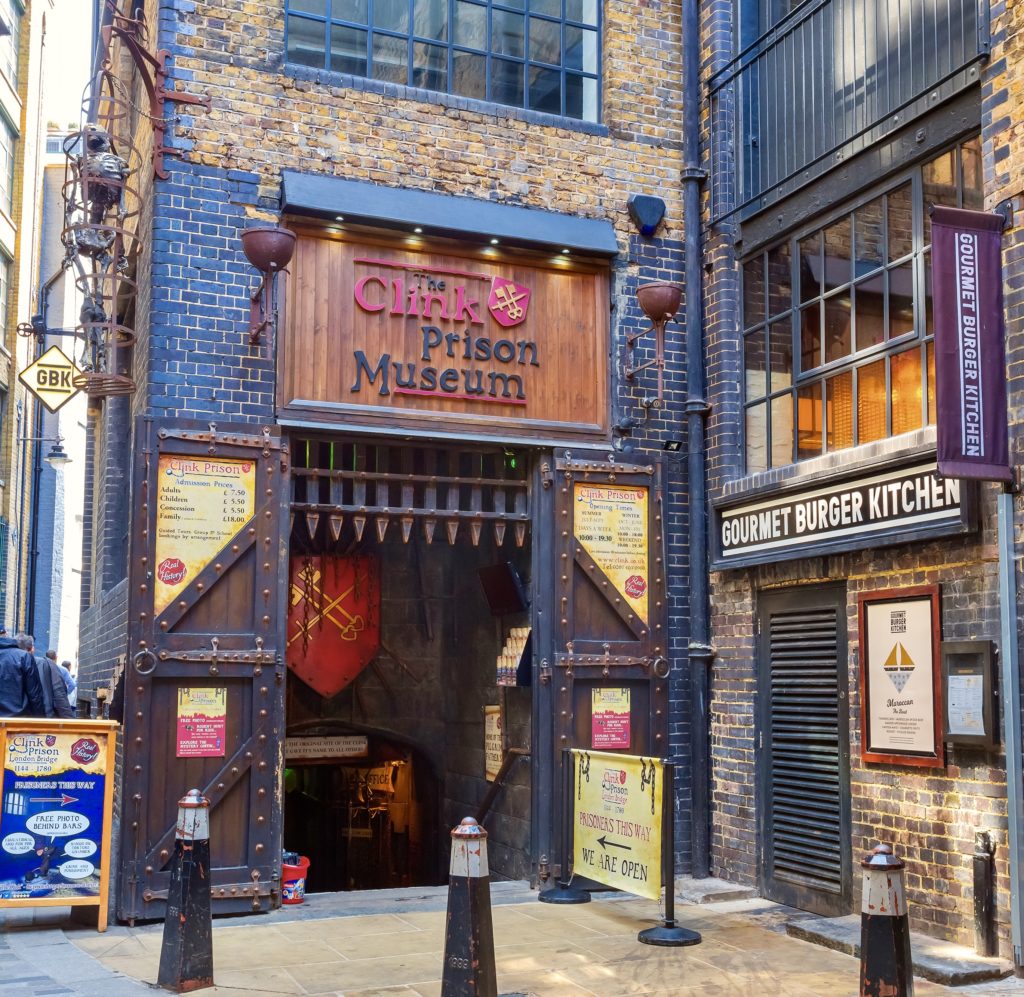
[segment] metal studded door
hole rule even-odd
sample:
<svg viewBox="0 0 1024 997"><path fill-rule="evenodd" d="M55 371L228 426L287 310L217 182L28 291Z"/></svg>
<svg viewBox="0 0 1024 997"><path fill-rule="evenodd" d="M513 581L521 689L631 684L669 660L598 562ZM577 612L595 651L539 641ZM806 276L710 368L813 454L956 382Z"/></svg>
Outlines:
<svg viewBox="0 0 1024 997"><path fill-rule="evenodd" d="M831 917L849 913L852 893L847 702L847 653L844 588L823 586L762 595L759 605L758 628L760 666L758 727L760 883L763 896L778 902Z"/></svg>
<svg viewBox="0 0 1024 997"><path fill-rule="evenodd" d="M667 752L668 724L667 602L663 530L663 502L660 464L654 459L625 460L617 453L557 451L550 480L554 493L554 653L551 679L556 774L561 768L561 750L570 747L663 757Z"/></svg>
<svg viewBox="0 0 1024 997"><path fill-rule="evenodd" d="M210 800L212 897L215 914L265 909L278 904L281 844L280 771L284 725L283 593L288 565L286 523L288 468L286 447L271 428L140 420L137 435L135 510L131 534L129 649L125 673L124 770L118 915L125 920L164 917L178 800L190 788L200 788Z"/></svg>

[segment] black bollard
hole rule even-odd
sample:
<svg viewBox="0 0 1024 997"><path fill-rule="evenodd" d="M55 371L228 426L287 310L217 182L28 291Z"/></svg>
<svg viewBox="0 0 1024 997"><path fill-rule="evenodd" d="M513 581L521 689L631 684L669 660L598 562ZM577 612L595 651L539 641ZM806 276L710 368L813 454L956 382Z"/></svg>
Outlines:
<svg viewBox="0 0 1024 997"><path fill-rule="evenodd" d="M452 840L444 958L441 997L497 997L496 973L489 887L486 832L472 817L467 817L451 833Z"/></svg>
<svg viewBox="0 0 1024 997"><path fill-rule="evenodd" d="M157 983L161 987L181 994L213 985L209 820L209 801L196 789L192 789L179 801L178 817Z"/></svg>
<svg viewBox="0 0 1024 997"><path fill-rule="evenodd" d="M862 862L863 880L861 941L861 976L860 997L913 997L913 969L910 945L910 932L903 880L904 863L894 856L889 845L878 845Z"/></svg>

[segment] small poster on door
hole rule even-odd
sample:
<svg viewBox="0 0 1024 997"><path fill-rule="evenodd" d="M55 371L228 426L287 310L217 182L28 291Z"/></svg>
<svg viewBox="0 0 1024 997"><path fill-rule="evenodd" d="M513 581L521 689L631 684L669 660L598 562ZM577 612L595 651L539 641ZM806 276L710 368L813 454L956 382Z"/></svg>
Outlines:
<svg viewBox="0 0 1024 997"><path fill-rule="evenodd" d="M180 758L225 757L226 727L226 687L192 687L178 689L176 756Z"/></svg>
<svg viewBox="0 0 1024 997"><path fill-rule="evenodd" d="M628 687L618 688L596 688L592 690L592 741L591 745L592 749L621 750L630 748L630 691Z"/></svg>

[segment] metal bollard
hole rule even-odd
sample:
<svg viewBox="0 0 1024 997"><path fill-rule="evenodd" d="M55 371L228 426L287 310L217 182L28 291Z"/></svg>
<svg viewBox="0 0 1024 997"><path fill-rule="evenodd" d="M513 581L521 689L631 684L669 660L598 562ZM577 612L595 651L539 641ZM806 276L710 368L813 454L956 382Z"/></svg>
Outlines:
<svg viewBox="0 0 1024 997"><path fill-rule="evenodd" d="M209 820L209 802L198 789L192 789L179 801L174 854L172 864L157 983L161 987L181 994L213 985Z"/></svg>
<svg viewBox="0 0 1024 997"><path fill-rule="evenodd" d="M994 849L989 832L980 831L975 833L975 849L973 859L973 891L976 952L981 956L990 957L996 954L994 879Z"/></svg>
<svg viewBox="0 0 1024 997"><path fill-rule="evenodd" d="M894 855L890 846L881 844L864 858L861 939L861 997L913 997L913 969L910 945L909 919L906 905L903 878L904 863Z"/></svg>
<svg viewBox="0 0 1024 997"><path fill-rule="evenodd" d="M443 997L497 997L496 973L489 887L486 832L472 817L466 817L451 833L452 840L444 957L441 992Z"/></svg>

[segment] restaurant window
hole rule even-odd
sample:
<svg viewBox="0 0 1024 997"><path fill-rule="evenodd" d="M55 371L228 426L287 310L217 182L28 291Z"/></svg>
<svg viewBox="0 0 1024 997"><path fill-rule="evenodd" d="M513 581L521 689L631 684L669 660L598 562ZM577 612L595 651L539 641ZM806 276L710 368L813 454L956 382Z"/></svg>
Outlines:
<svg viewBox="0 0 1024 997"><path fill-rule="evenodd" d="M287 0L286 58L292 63L508 105L585 121L598 121L600 46L600 0Z"/></svg>
<svg viewBox="0 0 1024 997"><path fill-rule="evenodd" d="M901 176L882 191L854 205L827 224L815 226L746 260L743 265L743 320L745 461L747 473L754 473L909 432L935 422L929 206L939 204L978 210L983 204L980 140L974 137Z"/></svg>

